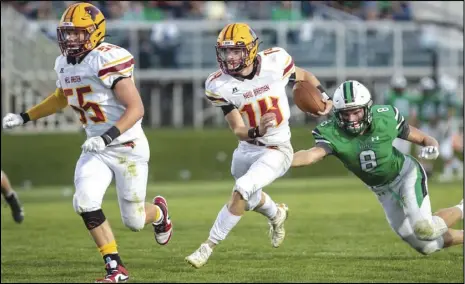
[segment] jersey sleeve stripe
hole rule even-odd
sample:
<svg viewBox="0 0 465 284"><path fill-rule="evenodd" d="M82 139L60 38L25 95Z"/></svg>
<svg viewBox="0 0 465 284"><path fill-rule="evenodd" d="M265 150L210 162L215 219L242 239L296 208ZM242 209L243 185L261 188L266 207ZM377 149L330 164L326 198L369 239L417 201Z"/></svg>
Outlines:
<svg viewBox="0 0 465 284"><path fill-rule="evenodd" d="M292 61L288 64L284 70L283 75L283 77L287 77L285 76L289 74L288 73L290 74L290 71L293 70L294 64L293 60L290 60Z"/></svg>
<svg viewBox="0 0 465 284"><path fill-rule="evenodd" d="M222 71L220 70L212 74L208 77L206 81L209 83L220 77L222 75Z"/></svg>
<svg viewBox="0 0 465 284"><path fill-rule="evenodd" d="M220 96L211 92L207 90L205 92L207 99L208 99L213 102L227 102L227 100L226 100Z"/></svg>
<svg viewBox="0 0 465 284"><path fill-rule="evenodd" d="M130 67L123 70L119 70L114 72L108 73L105 75L101 77L99 77L102 81L110 76L117 74L119 74L123 76L130 76L132 69L133 71L133 66L130 66Z"/></svg>
<svg viewBox="0 0 465 284"><path fill-rule="evenodd" d="M398 121L399 117L399 112L397 108L395 107L394 106L395 116L396 121Z"/></svg>
<svg viewBox="0 0 465 284"><path fill-rule="evenodd" d="M217 98L206 96L208 100L212 101L213 102L223 102L227 103L227 101L225 99L221 98Z"/></svg>
<svg viewBox="0 0 465 284"><path fill-rule="evenodd" d="M289 55L284 65L287 66L288 66L289 63L292 58L290 55Z"/></svg>
<svg viewBox="0 0 465 284"><path fill-rule="evenodd" d="M404 118L405 117L401 116L401 121L397 124L396 129L399 129L400 127L404 122Z"/></svg>
<svg viewBox="0 0 465 284"><path fill-rule="evenodd" d="M222 98L221 96L210 91L206 90L205 91L206 96L212 97L215 98Z"/></svg>
<svg viewBox="0 0 465 284"><path fill-rule="evenodd" d="M315 144L322 143L330 144L332 143L328 141L323 139L315 139Z"/></svg>
<svg viewBox="0 0 465 284"><path fill-rule="evenodd" d="M320 136L323 140L323 136L319 133L315 131L312 131L313 136L316 137L320 138Z"/></svg>
<svg viewBox="0 0 465 284"><path fill-rule="evenodd" d="M117 65L102 69L98 72L98 77L102 77L109 73L117 72L123 70L124 70L134 65L134 58L131 58L131 59L125 62L118 64Z"/></svg>
<svg viewBox="0 0 465 284"><path fill-rule="evenodd" d="M129 60L131 57L132 59L132 55L129 55L125 57L114 61L112 62L107 63L102 66L105 67L106 67L114 65L121 62Z"/></svg>

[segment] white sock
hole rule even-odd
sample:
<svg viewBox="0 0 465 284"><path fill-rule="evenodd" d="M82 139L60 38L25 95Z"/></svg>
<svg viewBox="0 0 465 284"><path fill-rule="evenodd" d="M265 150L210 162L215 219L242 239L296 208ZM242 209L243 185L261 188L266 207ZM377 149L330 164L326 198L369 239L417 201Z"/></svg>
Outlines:
<svg viewBox="0 0 465 284"><path fill-rule="evenodd" d="M265 196L265 201L263 205L259 208L255 209L254 211L258 212L265 216L269 219L271 220L272 219L276 216L278 210L277 207L276 203L272 200L270 196L264 192L263 193Z"/></svg>
<svg viewBox="0 0 465 284"><path fill-rule="evenodd" d="M226 205L219 211L216 221L215 222L210 231L209 240L216 244L225 239L229 232L234 228L241 218L243 216L237 216L230 213Z"/></svg>

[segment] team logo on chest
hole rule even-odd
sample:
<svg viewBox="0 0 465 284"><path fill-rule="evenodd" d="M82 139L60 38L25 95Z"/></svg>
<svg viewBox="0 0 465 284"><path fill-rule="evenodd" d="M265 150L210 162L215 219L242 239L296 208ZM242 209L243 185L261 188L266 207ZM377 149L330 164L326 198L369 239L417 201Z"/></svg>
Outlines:
<svg viewBox="0 0 465 284"><path fill-rule="evenodd" d="M251 91L248 91L243 94L243 97L246 99L252 98L252 97L261 95L269 91L270 91L270 87L267 83L266 85L256 88Z"/></svg>
<svg viewBox="0 0 465 284"><path fill-rule="evenodd" d="M73 83L77 83L81 82L81 77L79 76L69 76L71 77L66 77L64 78L65 82L66 83L68 84Z"/></svg>
<svg viewBox="0 0 465 284"><path fill-rule="evenodd" d="M373 144L369 141L365 141L367 142L360 142L359 147L361 151L369 150L373 148Z"/></svg>

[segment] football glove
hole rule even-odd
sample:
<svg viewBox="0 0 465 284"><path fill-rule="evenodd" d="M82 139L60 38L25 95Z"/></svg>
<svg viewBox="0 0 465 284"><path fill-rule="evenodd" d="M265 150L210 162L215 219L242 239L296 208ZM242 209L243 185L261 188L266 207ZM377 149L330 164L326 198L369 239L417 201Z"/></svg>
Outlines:
<svg viewBox="0 0 465 284"><path fill-rule="evenodd" d="M24 121L20 114L8 113L3 119L3 128L5 129L9 128L13 128L24 124Z"/></svg>
<svg viewBox="0 0 465 284"><path fill-rule="evenodd" d="M427 146L422 148L420 153L419 156L419 157L423 159L432 160L436 159L439 155L439 151L437 147L433 146Z"/></svg>
<svg viewBox="0 0 465 284"><path fill-rule="evenodd" d="M85 141L81 147L84 153L85 152L99 152L103 151L106 147L105 143L102 137L100 136L96 136L98 137L93 137L89 138Z"/></svg>

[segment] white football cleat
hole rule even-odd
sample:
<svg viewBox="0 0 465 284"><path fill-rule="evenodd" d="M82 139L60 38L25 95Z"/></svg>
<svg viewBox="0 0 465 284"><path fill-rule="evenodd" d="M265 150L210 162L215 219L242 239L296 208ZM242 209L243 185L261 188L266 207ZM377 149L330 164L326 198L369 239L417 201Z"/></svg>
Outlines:
<svg viewBox="0 0 465 284"><path fill-rule="evenodd" d="M209 245L204 243L193 253L185 258L185 260L195 268L199 268L206 264L208 260L212 253L212 250Z"/></svg>
<svg viewBox="0 0 465 284"><path fill-rule="evenodd" d="M287 219L288 215L288 207L286 204L280 203L282 204L276 204L278 209L277 215L274 219L269 221L269 224L270 228L269 232L271 239L271 243L274 248L278 248L282 243L284 240L285 236L285 232L284 223Z"/></svg>

